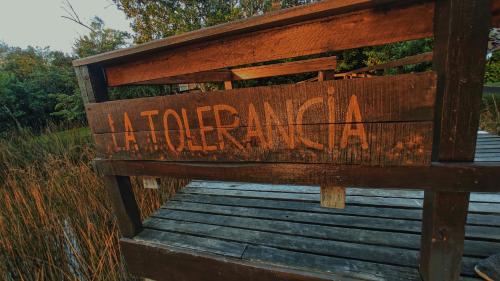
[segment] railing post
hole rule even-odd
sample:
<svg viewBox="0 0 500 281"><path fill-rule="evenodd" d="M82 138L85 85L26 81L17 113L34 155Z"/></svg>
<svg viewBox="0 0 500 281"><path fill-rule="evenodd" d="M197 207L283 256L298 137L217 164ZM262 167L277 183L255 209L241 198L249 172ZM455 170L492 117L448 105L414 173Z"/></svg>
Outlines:
<svg viewBox="0 0 500 281"><path fill-rule="evenodd" d="M479 120L479 113L484 75L485 58L491 14L491 2L487 0L436 0L434 23L435 42L433 60L433 66L438 76L433 152L433 161L473 161ZM424 281L442 281L459 280L465 233L465 227L470 193L425 191L422 231L420 272Z"/></svg>
<svg viewBox="0 0 500 281"><path fill-rule="evenodd" d="M104 176L105 187L110 201L117 219L122 236L129 238L133 237L141 230L142 226L139 209L135 199L129 177L123 176ZM84 104L104 102L108 100L108 93L106 79L104 69L97 65L76 66L75 70Z"/></svg>

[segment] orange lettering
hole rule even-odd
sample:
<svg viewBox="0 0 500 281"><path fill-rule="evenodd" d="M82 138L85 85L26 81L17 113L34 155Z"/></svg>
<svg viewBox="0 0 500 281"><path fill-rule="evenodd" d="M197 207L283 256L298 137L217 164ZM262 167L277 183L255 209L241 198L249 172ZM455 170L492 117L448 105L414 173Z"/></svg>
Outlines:
<svg viewBox="0 0 500 281"><path fill-rule="evenodd" d="M163 117L163 122L165 134L166 141L169 148L174 152L180 152L184 149L185 143L184 145L185 132L182 123L181 119L177 112L171 109L167 109L164 114ZM171 114L172 115L176 121L179 128L179 146L176 148L172 143L170 136L168 122L168 118Z"/></svg>
<svg viewBox="0 0 500 281"><path fill-rule="evenodd" d="M254 106L253 103L250 103L248 109L248 124L246 137L247 143L247 147L251 148L250 147L250 142L252 138L257 137L262 145L266 148L266 141L263 134L261 126L260 120L257 114Z"/></svg>
<svg viewBox="0 0 500 281"><path fill-rule="evenodd" d="M352 95L350 99L346 115L346 124L345 124L341 140L341 148L346 148L348 141L349 137L356 136L360 138L361 142L362 149L368 149L368 143L366 137L365 129L363 124L359 106L356 95ZM355 128L354 130L352 127L352 119L354 115Z"/></svg>
<svg viewBox="0 0 500 281"><path fill-rule="evenodd" d="M112 134L111 133L112 140L114 147L114 151L119 151L119 149L116 138L115 131L114 122L111 114L109 114L107 115L108 119L108 123ZM109 147L108 145L108 148L110 151Z"/></svg>
<svg viewBox="0 0 500 281"><path fill-rule="evenodd" d="M132 125L128 115L127 112L124 112L124 118L125 138L125 146L126 150L130 150L130 143L132 140L134 144L133 148L137 151L139 150Z"/></svg>
<svg viewBox="0 0 500 281"><path fill-rule="evenodd" d="M196 145L194 145L192 141L192 137L187 115L186 109L182 108L182 114L184 122L184 126L186 131L187 141L188 146L189 150L194 151L200 151L202 150L202 146Z"/></svg>
<svg viewBox="0 0 500 281"><path fill-rule="evenodd" d="M284 128L276 115L274 111L268 102L264 102L265 123L267 128L268 138L268 147L272 147L273 143L273 138L272 131L273 119L277 126L278 130L285 141L290 148L294 149L294 132L293 128L292 101L287 99L286 103L288 120L288 124L289 132Z"/></svg>
<svg viewBox="0 0 500 281"><path fill-rule="evenodd" d="M315 142L305 137L302 124L303 122L303 116L306 110L310 107L315 104L322 103L323 101L323 97L315 97L317 98L312 98L308 100L303 104L300 107L297 114L297 131L299 140L303 143L308 147L313 148L320 150L323 149L323 144Z"/></svg>
<svg viewBox="0 0 500 281"><path fill-rule="evenodd" d="M156 110L151 110L149 111L144 111L140 113L140 116L149 118L148 119L148 122L151 134L151 138L154 145L155 150L157 150L158 149L156 133L154 124L152 116L154 115L158 115L160 111Z"/></svg>
<svg viewBox="0 0 500 281"><path fill-rule="evenodd" d="M217 149L217 147L213 145L209 146L208 144L207 146L206 136L206 132L212 131L214 130L213 126L207 126L204 124L203 117L203 112L206 112L211 110L211 106L204 106L202 107L197 107L197 113L199 124L203 150L206 151L213 151Z"/></svg>
<svg viewBox="0 0 500 281"><path fill-rule="evenodd" d="M229 134L228 130L231 130L239 126L240 121L237 110L233 107L228 105L223 104L213 105L214 114L220 149L224 150L225 145L224 140L224 135L228 139L240 149L243 149L243 146L233 136ZM221 123L220 111L226 111L235 116L233 123L225 125Z"/></svg>

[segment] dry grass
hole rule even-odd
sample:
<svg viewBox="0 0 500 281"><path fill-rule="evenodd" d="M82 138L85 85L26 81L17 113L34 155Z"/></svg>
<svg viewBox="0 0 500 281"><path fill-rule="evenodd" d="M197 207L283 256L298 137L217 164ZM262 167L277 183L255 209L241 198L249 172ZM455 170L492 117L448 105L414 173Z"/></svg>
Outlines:
<svg viewBox="0 0 500 281"><path fill-rule="evenodd" d="M21 132L0 142L0 280L117 280L130 279L121 257L118 244L119 235L116 222L107 201L102 181L93 171L89 161L94 156L90 136L86 130L75 130L61 134L49 133L37 138L28 132ZM137 179L133 179L134 187L138 201L144 216L148 215L186 181L163 179L160 190L149 190L141 189Z"/></svg>
<svg viewBox="0 0 500 281"><path fill-rule="evenodd" d="M481 116L480 129L490 132L494 134L500 135L500 100L497 95L491 94L483 96L483 103L482 107Z"/></svg>

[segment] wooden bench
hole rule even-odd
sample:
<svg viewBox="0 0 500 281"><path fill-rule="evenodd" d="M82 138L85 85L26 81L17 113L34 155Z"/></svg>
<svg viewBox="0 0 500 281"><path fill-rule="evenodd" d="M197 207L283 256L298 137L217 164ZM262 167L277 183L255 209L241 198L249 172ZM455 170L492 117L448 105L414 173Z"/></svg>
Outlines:
<svg viewBox="0 0 500 281"><path fill-rule="evenodd" d="M499 162L494 154L480 153L476 162L476 139L487 147L490 136L477 136L488 32L490 26L500 26L500 1L472 0L413 1L330 0L229 23L75 61L75 68L98 153L96 168L103 175L123 237L120 241L127 264L133 274L159 280L353 280L407 279L456 280L473 276L471 267L476 260L498 250L498 210L481 212L498 203L494 197L469 192L498 192ZM282 62L289 58L301 58L356 48L386 44L434 36L433 71L380 77L326 81L324 70L330 73L334 67L314 64L327 58ZM125 85L225 81L225 89L234 88L230 81L304 72L319 72L317 82L225 90L126 100L108 101L108 88ZM289 184L280 186L194 181L154 215L142 222L130 183L129 176L161 177L166 176L202 180ZM320 208L317 186L385 189L377 191L347 190L347 209ZM254 70L254 76L237 74L242 70ZM386 191L387 187L404 191Z"/></svg>

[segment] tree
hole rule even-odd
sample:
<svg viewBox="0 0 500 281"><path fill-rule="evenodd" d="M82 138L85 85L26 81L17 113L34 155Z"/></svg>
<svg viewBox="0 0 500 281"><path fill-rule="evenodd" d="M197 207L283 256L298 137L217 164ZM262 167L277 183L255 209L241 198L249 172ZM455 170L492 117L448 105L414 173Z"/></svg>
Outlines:
<svg viewBox="0 0 500 281"><path fill-rule="evenodd" d="M74 44L73 49L74 53L80 58L94 55L110 51L129 46L129 40L132 36L127 32L106 28L103 20L95 16L89 26L90 30L89 34L79 37Z"/></svg>
<svg viewBox="0 0 500 281"><path fill-rule="evenodd" d="M136 43L141 43L210 26L256 15L263 14L271 9L271 0L225 0L227 1L213 0L198 1L196 0L153 0L149 1L135 0L113 0L119 9L123 10L128 18L132 19L132 28L135 33L134 39ZM309 3L315 0L284 0L281 5L285 8Z"/></svg>

